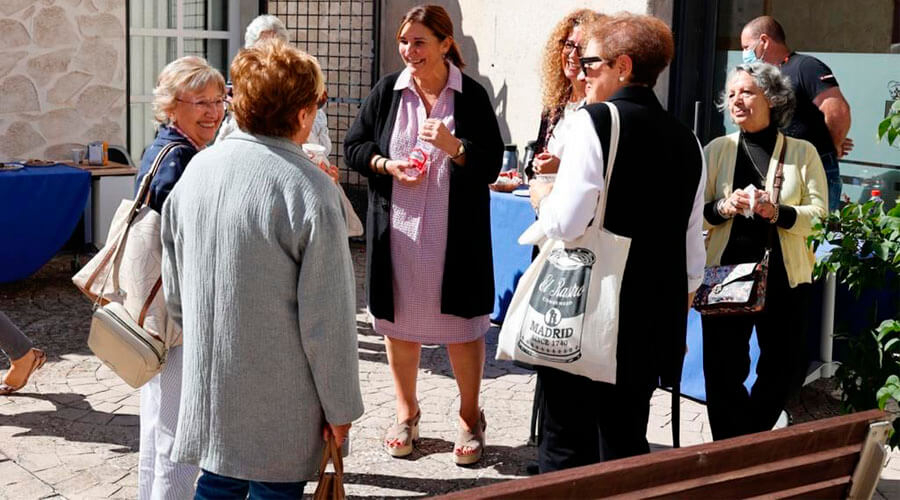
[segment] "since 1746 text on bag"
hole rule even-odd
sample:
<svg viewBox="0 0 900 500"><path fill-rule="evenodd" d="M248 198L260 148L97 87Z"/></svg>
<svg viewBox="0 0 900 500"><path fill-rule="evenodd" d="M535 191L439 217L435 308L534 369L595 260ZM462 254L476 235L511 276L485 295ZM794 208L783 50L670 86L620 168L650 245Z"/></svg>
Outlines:
<svg viewBox="0 0 900 500"><path fill-rule="evenodd" d="M611 118L611 137L605 177L606 194L598 202L595 217L582 236L571 242L547 239L540 245L540 252L519 281L500 332L496 358L555 368L570 373L609 383L616 383L619 300L622 279L632 239L607 231L603 226L606 205L618 144L620 126L618 111L613 104L607 103ZM535 244L544 237L536 222L519 239L520 244Z"/></svg>

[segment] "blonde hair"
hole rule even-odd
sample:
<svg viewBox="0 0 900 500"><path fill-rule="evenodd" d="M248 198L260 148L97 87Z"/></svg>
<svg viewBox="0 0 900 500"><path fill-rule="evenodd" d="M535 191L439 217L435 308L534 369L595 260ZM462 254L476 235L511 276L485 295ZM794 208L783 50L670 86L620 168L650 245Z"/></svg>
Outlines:
<svg viewBox="0 0 900 500"><path fill-rule="evenodd" d="M572 92L571 83L564 74L561 59L562 46L574 28L579 25L584 30L590 24L606 16L589 9L579 9L570 13L556 25L547 41L543 52L542 65L542 104L545 112L549 112L552 122L557 113L564 107Z"/></svg>
<svg viewBox="0 0 900 500"><path fill-rule="evenodd" d="M225 78L203 58L195 56L186 56L168 63L159 74L156 86L153 90L153 97L152 106L155 124L162 125L169 125L172 121L170 114L175 110L177 97L186 92L194 92L203 90L211 83L216 83L223 96L225 92Z"/></svg>
<svg viewBox="0 0 900 500"><path fill-rule="evenodd" d="M316 58L276 38L261 40L252 47L241 50L230 65L234 88L234 98L232 102L232 109L236 120L241 129L253 134L277 137L292 137L301 126L298 116L300 110L315 105L324 94L325 86L323 74Z"/></svg>

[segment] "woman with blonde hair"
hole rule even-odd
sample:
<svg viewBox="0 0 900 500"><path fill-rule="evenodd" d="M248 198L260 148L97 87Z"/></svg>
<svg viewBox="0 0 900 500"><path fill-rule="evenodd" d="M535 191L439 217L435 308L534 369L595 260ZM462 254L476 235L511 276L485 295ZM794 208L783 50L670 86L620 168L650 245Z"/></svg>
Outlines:
<svg viewBox="0 0 900 500"><path fill-rule="evenodd" d="M225 81L221 74L200 57L186 56L171 62L162 69L153 92L153 109L155 122L159 125L156 137L144 153L136 181L136 190L165 146L171 143L178 145L167 153L151 183L149 205L153 210L160 212L169 194L181 177L192 158L212 141L224 115L225 103ZM170 457L178 418L181 387L181 362L182 348L179 342L169 347L163 370L141 388L139 480L139 499L160 498L189 498L193 492L193 485L199 469L192 465L175 463Z"/></svg>
<svg viewBox="0 0 900 500"><path fill-rule="evenodd" d="M314 165L301 148L312 130L318 104L324 97L324 79L314 57L276 39L241 50L230 66L235 90L233 109L239 128L217 145L197 155L163 209L161 228L163 244L163 283L170 315L185 331L182 408L172 457L202 468L195 498L301 498L305 483L314 477L323 451L323 432L340 443L346 439L352 421L362 415L355 314L355 283L340 196L327 175Z"/></svg>
<svg viewBox="0 0 900 500"><path fill-rule="evenodd" d="M525 166L528 172L538 174L552 174L557 172L562 154L567 120L585 101L585 83L577 78L580 70L579 61L580 53L583 49L584 27L605 17L589 9L577 9L566 16L555 26L544 48L541 68L543 109L538 134L535 145L535 155L531 165Z"/></svg>

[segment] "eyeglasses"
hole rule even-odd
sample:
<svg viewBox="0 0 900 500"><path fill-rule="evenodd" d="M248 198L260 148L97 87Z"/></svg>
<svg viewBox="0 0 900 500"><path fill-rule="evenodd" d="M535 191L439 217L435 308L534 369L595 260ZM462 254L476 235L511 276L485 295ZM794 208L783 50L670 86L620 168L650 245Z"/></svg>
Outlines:
<svg viewBox="0 0 900 500"><path fill-rule="evenodd" d="M191 101L175 98L176 101L191 105L197 107L205 109L209 109L213 111L217 111L220 109L225 109L228 101L224 98L208 101L204 100L198 101Z"/></svg>
<svg viewBox="0 0 900 500"><path fill-rule="evenodd" d="M324 108L328 100L327 90L322 92L322 96L318 99L317 104L317 108L320 109Z"/></svg>
<svg viewBox="0 0 900 500"><path fill-rule="evenodd" d="M600 57L580 57L579 62L582 72L586 74L588 70L588 65L592 65L592 64L605 61Z"/></svg>
<svg viewBox="0 0 900 500"><path fill-rule="evenodd" d="M569 40L565 40L561 42L563 54L567 55L571 54L573 50L576 51L576 55L580 54L582 49L579 45Z"/></svg>

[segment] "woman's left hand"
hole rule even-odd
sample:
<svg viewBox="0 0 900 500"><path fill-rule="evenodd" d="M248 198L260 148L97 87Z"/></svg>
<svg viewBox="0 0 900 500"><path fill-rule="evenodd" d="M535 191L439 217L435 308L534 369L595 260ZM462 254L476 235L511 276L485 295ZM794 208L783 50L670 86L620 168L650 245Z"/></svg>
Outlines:
<svg viewBox="0 0 900 500"><path fill-rule="evenodd" d="M762 217L766 219L770 219L775 216L776 210L775 205L770 200L768 193L764 191L757 191L754 207L754 212Z"/></svg>
<svg viewBox="0 0 900 500"><path fill-rule="evenodd" d="M432 144L446 153L451 156L456 155L459 145L459 140L454 136L440 119L432 118L426 120L419 131L419 139Z"/></svg>
<svg viewBox="0 0 900 500"><path fill-rule="evenodd" d="M530 201L534 209L537 210L541 202L551 191L554 184L551 182L531 182L529 186Z"/></svg>

